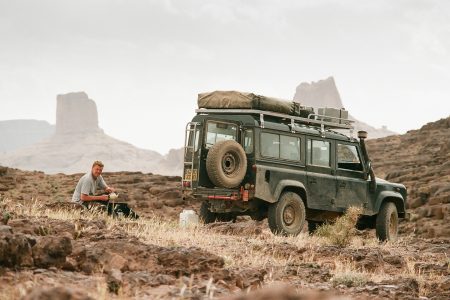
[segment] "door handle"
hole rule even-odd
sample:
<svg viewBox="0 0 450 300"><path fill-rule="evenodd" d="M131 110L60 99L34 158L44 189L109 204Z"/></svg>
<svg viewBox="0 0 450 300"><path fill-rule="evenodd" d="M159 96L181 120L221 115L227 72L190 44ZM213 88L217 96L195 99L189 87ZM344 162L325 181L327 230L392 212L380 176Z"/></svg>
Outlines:
<svg viewBox="0 0 450 300"><path fill-rule="evenodd" d="M311 179L310 178L309 183L313 184L317 183L316 179Z"/></svg>
<svg viewBox="0 0 450 300"><path fill-rule="evenodd" d="M340 188L345 188L346 187L346 183L344 182L340 182L339 185Z"/></svg>

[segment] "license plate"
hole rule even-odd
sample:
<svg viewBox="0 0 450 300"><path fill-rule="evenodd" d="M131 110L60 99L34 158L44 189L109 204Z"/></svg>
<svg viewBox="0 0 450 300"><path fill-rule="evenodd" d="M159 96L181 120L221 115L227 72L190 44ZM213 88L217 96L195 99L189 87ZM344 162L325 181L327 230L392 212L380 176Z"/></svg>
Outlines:
<svg viewBox="0 0 450 300"><path fill-rule="evenodd" d="M186 169L185 172L184 180L189 181L196 181L197 179L197 169L192 169L194 170L188 169Z"/></svg>

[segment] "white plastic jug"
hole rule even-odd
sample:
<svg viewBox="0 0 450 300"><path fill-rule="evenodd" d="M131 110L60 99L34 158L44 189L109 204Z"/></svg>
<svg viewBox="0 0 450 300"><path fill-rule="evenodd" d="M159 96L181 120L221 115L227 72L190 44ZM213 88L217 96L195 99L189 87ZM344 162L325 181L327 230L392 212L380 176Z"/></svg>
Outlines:
<svg viewBox="0 0 450 300"><path fill-rule="evenodd" d="M191 210L184 210L182 211L184 212L180 213L180 227L186 227L195 225L199 223L199 218L195 211Z"/></svg>

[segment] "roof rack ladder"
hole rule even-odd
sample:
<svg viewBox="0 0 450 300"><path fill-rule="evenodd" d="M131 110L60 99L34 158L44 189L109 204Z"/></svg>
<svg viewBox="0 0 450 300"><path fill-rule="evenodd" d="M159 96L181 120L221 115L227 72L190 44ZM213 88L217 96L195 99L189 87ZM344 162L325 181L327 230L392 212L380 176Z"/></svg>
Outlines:
<svg viewBox="0 0 450 300"><path fill-rule="evenodd" d="M190 166L190 177L187 181L186 178L182 178L182 186L184 189L188 188L184 186L184 182L188 181L190 183L188 187L189 189L192 189L193 182L194 168L195 146L197 130L196 131L198 123L194 122L188 122L186 126L185 133L184 159L184 171L183 169L184 174L182 175L185 175L187 170L186 166ZM190 161L186 161L186 155L189 149L190 151L191 149L191 154ZM192 144L190 145L191 140ZM193 133L193 135L190 134ZM191 138L192 135L192 140Z"/></svg>

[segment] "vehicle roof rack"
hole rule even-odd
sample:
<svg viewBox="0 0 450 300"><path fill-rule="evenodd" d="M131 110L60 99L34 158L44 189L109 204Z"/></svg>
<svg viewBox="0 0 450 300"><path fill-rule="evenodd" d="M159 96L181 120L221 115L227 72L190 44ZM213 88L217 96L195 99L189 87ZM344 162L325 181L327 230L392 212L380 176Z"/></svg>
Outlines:
<svg viewBox="0 0 450 300"><path fill-rule="evenodd" d="M260 119L260 127L264 129L264 117L269 116L287 120L290 120L290 126L292 131L294 131L294 126L297 124L317 126L320 126L321 132L325 132L325 129L346 129L350 130L350 135L352 135L354 128L352 125L353 120L329 116L327 115L320 115L312 113L308 115L308 118L301 117L285 114L268 111L259 110L251 109L209 109L201 108L196 110L196 114L250 114L259 115ZM337 121L327 121L332 119Z"/></svg>

